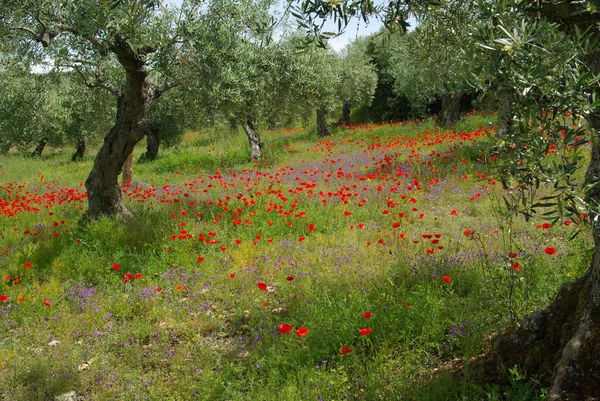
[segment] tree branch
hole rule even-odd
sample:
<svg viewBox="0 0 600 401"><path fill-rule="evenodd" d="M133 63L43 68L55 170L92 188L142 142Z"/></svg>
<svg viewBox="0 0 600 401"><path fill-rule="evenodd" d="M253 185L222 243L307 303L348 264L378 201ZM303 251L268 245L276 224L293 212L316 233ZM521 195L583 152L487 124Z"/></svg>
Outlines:
<svg viewBox="0 0 600 401"><path fill-rule="evenodd" d="M83 80L85 85L90 88L102 88L109 91L116 97L120 96L121 92L117 87L104 80L97 79L92 82L88 81L86 76L77 66L65 64L57 65L57 67L64 67L71 68L79 74Z"/></svg>
<svg viewBox="0 0 600 401"><path fill-rule="evenodd" d="M154 90L153 99L157 99L165 92L173 88L181 85L183 83L179 82L169 82L159 87Z"/></svg>

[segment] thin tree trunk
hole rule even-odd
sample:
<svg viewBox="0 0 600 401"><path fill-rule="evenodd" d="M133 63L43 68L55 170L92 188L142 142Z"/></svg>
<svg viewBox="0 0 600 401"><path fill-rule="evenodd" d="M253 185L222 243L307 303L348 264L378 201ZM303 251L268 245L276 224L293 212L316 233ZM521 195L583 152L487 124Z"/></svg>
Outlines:
<svg viewBox="0 0 600 401"><path fill-rule="evenodd" d="M76 138L77 136L77 144L75 152L72 156L70 161L81 161L85 154L86 148L86 144L85 139L82 133L83 120L79 120L75 129L77 129Z"/></svg>
<svg viewBox="0 0 600 401"><path fill-rule="evenodd" d="M122 183L120 183L124 186L127 185L131 185L133 177L133 171L134 157L133 152L131 152L123 164L122 171Z"/></svg>
<svg viewBox="0 0 600 401"><path fill-rule="evenodd" d="M231 118L229 121L229 128L231 133L233 133L237 132L238 127L237 126L237 121L235 118Z"/></svg>
<svg viewBox="0 0 600 401"><path fill-rule="evenodd" d="M155 160L158 156L161 141L160 140L160 134L156 128L151 127L148 131L146 138L147 144L146 148L146 152L141 156L140 160L147 161L151 161Z"/></svg>
<svg viewBox="0 0 600 401"><path fill-rule="evenodd" d="M261 160L262 156L262 149L264 145L259 134L256 129L256 125L254 120L252 116L248 116L242 123L243 128L248 138L251 149L251 153L250 160L253 161L257 160Z"/></svg>
<svg viewBox="0 0 600 401"><path fill-rule="evenodd" d="M9 141L5 140L2 140L0 143L0 154L8 154L12 146L12 145Z"/></svg>
<svg viewBox="0 0 600 401"><path fill-rule="evenodd" d="M342 109L342 116L341 120L344 125L347 126L351 124L351 119L350 121L351 113L351 106L349 102L345 102Z"/></svg>
<svg viewBox="0 0 600 401"><path fill-rule="evenodd" d="M326 136L331 134L331 132L327 124L326 120L327 110L323 109L324 108L320 108L316 110L317 126L317 135L320 137Z"/></svg>
<svg viewBox="0 0 600 401"><path fill-rule="evenodd" d="M498 135L503 135L510 130L513 124L514 106L516 100L515 96L514 89L510 88L504 88L500 91L498 100L499 104L499 119L500 125L497 131Z"/></svg>
<svg viewBox="0 0 600 401"><path fill-rule="evenodd" d="M452 93L444 96L442 103L442 109L440 115L440 123L446 126L451 126L457 122L460 118L460 104L463 93Z"/></svg>
<svg viewBox="0 0 600 401"><path fill-rule="evenodd" d="M35 158L37 157L41 157L41 156L46 145L48 141L48 139L47 138L44 138L40 139L31 155L31 156Z"/></svg>

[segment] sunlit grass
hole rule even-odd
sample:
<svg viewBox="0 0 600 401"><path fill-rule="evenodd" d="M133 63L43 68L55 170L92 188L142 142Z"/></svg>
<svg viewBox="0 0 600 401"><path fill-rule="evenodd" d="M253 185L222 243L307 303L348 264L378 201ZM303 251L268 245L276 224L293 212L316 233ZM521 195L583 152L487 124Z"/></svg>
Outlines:
<svg viewBox="0 0 600 401"><path fill-rule="evenodd" d="M513 374L513 388L476 387L472 371L456 382L444 369L488 351L490 337L512 324L514 319L546 305L562 282L583 274L591 247L584 234L568 244L569 227L535 228L541 221L505 223L497 213L496 204L503 191L480 158L486 136L470 134L486 127L493 116L476 114L458 123L455 134L435 126L434 121L342 128L320 141L301 130L264 131L266 162L249 162L246 136L223 129L188 133L179 148L163 149L157 161L134 165L134 185L123 192L134 217L126 221L103 219L87 226L77 223L86 206L82 186L93 161L91 153L80 163L67 162L70 151L65 148L37 161L15 155L1 156L0 274L0 294L9 298L0 304L0 354L0 387L5 400L44 400L72 390L90 400L141 399L171 400L444 399L542 399L543 390ZM284 322L294 327L288 335L277 330ZM549 245L559 251L553 256L542 252ZM307 336L297 337L295 329L308 328ZM142 275L124 282L126 273ZM358 334L364 327L373 330L369 335ZM143 142L135 152L137 158L143 151ZM353 351L340 356L343 346Z"/></svg>

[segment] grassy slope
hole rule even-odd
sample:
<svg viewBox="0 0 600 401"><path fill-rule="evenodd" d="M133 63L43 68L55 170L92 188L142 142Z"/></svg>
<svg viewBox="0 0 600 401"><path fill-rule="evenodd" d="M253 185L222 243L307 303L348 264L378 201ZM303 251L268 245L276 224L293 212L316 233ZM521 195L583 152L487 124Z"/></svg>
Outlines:
<svg viewBox="0 0 600 401"><path fill-rule="evenodd" d="M124 191L135 217L126 223L107 219L82 228L76 223L85 206L83 183L93 160L70 164L67 150L38 160L0 155L0 275L0 294L9 296L0 306L0 397L6 400L44 400L73 389L90 400L155 400L464 399L542 399L544 394L532 381L513 374L513 388L474 387L468 376L458 383L437 370L449 362L456 364L486 351L490 336L510 325L511 320L547 304L561 282L583 273L590 251L585 235L567 244L570 227L535 228L542 222L504 224L493 207L503 192L478 160L485 136L478 128L487 124L488 116L474 115L461 122L457 133L440 131L431 121L340 130L320 143L303 131L266 132L266 162L250 165L244 136L211 132L188 135L181 148L164 151L157 162L135 165L135 186ZM290 334L280 334L277 327L286 322L294 327ZM143 276L123 284L127 272ZM301 326L310 330L303 338L294 333ZM546 246L559 250L554 256L543 253ZM372 334L359 335L362 328L371 328ZM257 283L268 284L267 291L259 290ZM353 352L339 355L345 345Z"/></svg>

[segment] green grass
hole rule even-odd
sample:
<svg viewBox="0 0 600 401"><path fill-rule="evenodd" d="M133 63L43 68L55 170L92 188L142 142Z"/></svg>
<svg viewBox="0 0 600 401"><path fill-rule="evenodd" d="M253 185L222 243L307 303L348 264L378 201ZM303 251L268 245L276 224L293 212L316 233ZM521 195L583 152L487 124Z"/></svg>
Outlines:
<svg viewBox="0 0 600 401"><path fill-rule="evenodd" d="M477 371L467 369L459 379L450 368L488 351L490 338L513 324L515 320L548 304L562 282L583 275L593 247L586 233L567 243L570 227L535 228L542 222L515 220L509 227L496 212L496 203L503 192L480 157L485 148L486 136L463 135L487 126L491 116L476 114L458 123L454 133L441 131L430 121L339 129L322 141L301 130L264 132L266 161L251 164L244 134L215 130L188 134L178 148L162 150L158 161L134 165L134 186L123 194L134 217L126 221L104 219L85 226L77 223L87 204L78 196L93 161L91 153L80 163L67 162L70 150L53 150L39 161L16 155L0 156L0 274L0 294L9 298L0 304L0 398L4 400L45 400L72 390L90 400L484 400L544 400L546 391L535 379L507 366L510 386L478 385ZM284 323L294 326L290 334L279 334L277 327ZM558 249L556 256L543 254L548 245ZM301 326L310 330L303 338L294 333ZM127 272L143 276L123 283ZM265 292L256 287L259 281L269 286ZM520 273L509 267L519 260ZM362 328L371 328L371 334L359 335ZM353 352L339 355L345 345Z"/></svg>

